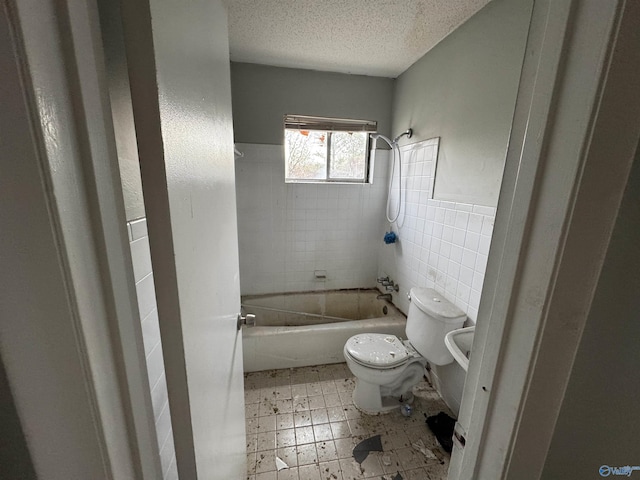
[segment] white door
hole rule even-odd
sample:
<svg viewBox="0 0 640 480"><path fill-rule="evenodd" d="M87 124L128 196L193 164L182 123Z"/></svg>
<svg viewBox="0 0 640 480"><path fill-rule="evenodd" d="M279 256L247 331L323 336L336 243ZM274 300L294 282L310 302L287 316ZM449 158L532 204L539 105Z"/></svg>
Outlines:
<svg viewBox="0 0 640 480"><path fill-rule="evenodd" d="M178 469L181 479L240 479L246 476L243 381L242 370L242 337L235 324L240 307L240 299L229 59L226 12L220 1L198 0L186 3L166 0L144 2L123 2L123 20L152 258Z"/></svg>

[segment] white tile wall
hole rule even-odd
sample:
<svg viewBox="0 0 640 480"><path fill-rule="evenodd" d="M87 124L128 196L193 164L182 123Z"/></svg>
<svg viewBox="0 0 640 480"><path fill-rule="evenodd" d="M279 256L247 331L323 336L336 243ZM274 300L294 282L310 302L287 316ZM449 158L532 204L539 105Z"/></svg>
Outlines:
<svg viewBox="0 0 640 480"><path fill-rule="evenodd" d="M148 236L146 224L146 219L139 219L128 223L128 228L134 275L143 335L144 346L158 443L164 480L173 480L178 478L175 460L175 453L168 402L168 398L158 320Z"/></svg>
<svg viewBox="0 0 640 480"><path fill-rule="evenodd" d="M403 206L398 225L392 225L400 239L395 245L385 245L381 240L390 227L385 219L388 178L392 164L388 151L377 150L373 184L356 185L306 184L285 184L282 145L237 144L244 157L236 158L236 172L241 286L243 294L367 287L374 286L376 276L390 275L401 287L399 294L394 294L394 302L405 312L409 311L406 293L415 285L435 288L467 313L471 323L475 323L484 276L495 214L495 207L432 200L438 148L438 138L402 147ZM313 270L327 270L327 281L316 281ZM395 188L391 204L392 211L398 198Z"/></svg>
<svg viewBox="0 0 640 480"><path fill-rule="evenodd" d="M495 208L477 205L432 200L438 145L437 139L410 145L402 148L404 203L398 225L393 226L399 238L397 244L379 246L379 276L389 276L400 285L400 291L393 294L393 301L403 312L408 313L409 301L406 294L413 287L425 287L434 288L467 313L469 325L476 321L495 216ZM454 412L458 411L464 383L464 371L455 363L441 367L432 367L431 377L438 392ZM397 199L397 192L392 199Z"/></svg>
<svg viewBox="0 0 640 480"><path fill-rule="evenodd" d="M495 216L495 208L477 205L434 200L432 198L438 148L438 139L433 139L402 147L404 203L398 223L394 228L399 238L396 244L380 246L378 276L388 275L401 286L401 291L394 295L394 303L406 313L409 305L406 293L413 287L425 287L434 288L467 313L471 324L476 320ZM396 190L393 200L398 199Z"/></svg>
<svg viewBox="0 0 640 480"><path fill-rule="evenodd" d="M236 144L244 156L236 159L236 188L237 196L241 287L243 295L279 292L368 287L374 287L377 268L377 250L382 238L379 234L384 217L382 213L386 202L386 168L374 169L374 184L293 184L284 182L283 146L248 144ZM327 270L327 281L318 281L314 275L314 270ZM389 152L379 151L375 162L385 163Z"/></svg>

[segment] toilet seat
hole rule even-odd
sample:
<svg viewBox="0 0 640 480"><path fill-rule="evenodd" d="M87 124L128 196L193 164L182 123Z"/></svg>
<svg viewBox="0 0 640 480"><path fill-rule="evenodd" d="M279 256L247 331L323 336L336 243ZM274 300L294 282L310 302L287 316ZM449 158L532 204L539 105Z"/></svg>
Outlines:
<svg viewBox="0 0 640 480"><path fill-rule="evenodd" d="M413 352L397 337L393 335L370 333L356 335L350 338L345 345L345 352L357 363L364 366L379 369L392 369L404 364L413 356Z"/></svg>

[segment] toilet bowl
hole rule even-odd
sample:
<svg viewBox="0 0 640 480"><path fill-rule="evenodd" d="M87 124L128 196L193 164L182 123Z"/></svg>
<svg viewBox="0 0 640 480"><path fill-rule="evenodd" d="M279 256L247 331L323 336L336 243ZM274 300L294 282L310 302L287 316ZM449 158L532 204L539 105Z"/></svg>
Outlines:
<svg viewBox="0 0 640 480"><path fill-rule="evenodd" d="M350 370L356 378L356 385L353 395L354 405L366 414L379 414L387 412L404 403L409 403L413 400L412 389L423 377L427 361L437 365L445 365L454 361L444 342L444 337L449 331L461 327L467 317L464 313L432 289L415 289L411 290L411 303L407 320L406 332L408 339L404 341L393 335L369 333L355 335L346 342L343 351L346 362Z"/></svg>
<svg viewBox="0 0 640 480"><path fill-rule="evenodd" d="M356 385L353 395L354 405L366 414L377 414L392 410L402 403L411 403L413 399L411 389L423 377L426 360L407 343L394 336L382 334L359 334L349 339L344 348L344 354L347 365L356 378Z"/></svg>

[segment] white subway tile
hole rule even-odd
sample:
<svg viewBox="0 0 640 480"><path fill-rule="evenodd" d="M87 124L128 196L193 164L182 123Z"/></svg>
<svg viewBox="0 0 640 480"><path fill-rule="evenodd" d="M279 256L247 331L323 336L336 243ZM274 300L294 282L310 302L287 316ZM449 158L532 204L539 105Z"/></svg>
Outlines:
<svg viewBox="0 0 640 480"><path fill-rule="evenodd" d="M146 218L143 218L129 222L132 234L132 242L138 239L148 235Z"/></svg>
<svg viewBox="0 0 640 480"><path fill-rule="evenodd" d="M147 358L147 367L149 384L151 391L155 387L157 383L160 379L164 372L163 356L162 352L162 348L159 343L153 350Z"/></svg>
<svg viewBox="0 0 640 480"><path fill-rule="evenodd" d="M483 219L485 218L481 215L477 214L469 214L468 230L474 233L481 233L483 224Z"/></svg>
<svg viewBox="0 0 640 480"><path fill-rule="evenodd" d="M452 261L449 261L448 269L447 271L447 275L451 277L455 280L457 281L459 279L460 269L460 264L457 263Z"/></svg>
<svg viewBox="0 0 640 480"><path fill-rule="evenodd" d="M154 415L154 422L157 422L159 418L161 413L168 401L168 393L166 384L166 380L164 371L161 376L151 391L152 404Z"/></svg>
<svg viewBox="0 0 640 480"><path fill-rule="evenodd" d="M442 256L439 256L438 265L437 267L441 272L446 273L448 269L448 264L449 262L447 258Z"/></svg>
<svg viewBox="0 0 640 480"><path fill-rule="evenodd" d="M455 302L455 295L457 288L458 281L454 278L450 276L446 276L445 283L445 297L454 304Z"/></svg>
<svg viewBox="0 0 640 480"><path fill-rule="evenodd" d="M159 451L167 440L168 436L172 434L171 425L171 420L168 402L156 422L156 429L158 441L158 445Z"/></svg>
<svg viewBox="0 0 640 480"><path fill-rule="evenodd" d="M476 271L482 273L484 276L486 269L487 259L488 259L487 255L478 254L477 256L475 268Z"/></svg>
<svg viewBox="0 0 640 480"><path fill-rule="evenodd" d="M454 244L460 247L464 246L465 243L466 231L462 229L456 228L455 228L453 232L453 236L452 240L453 244Z"/></svg>
<svg viewBox="0 0 640 480"><path fill-rule="evenodd" d="M142 320L141 324L145 355L148 356L151 352L161 341L157 308L155 308Z"/></svg>
<svg viewBox="0 0 640 480"><path fill-rule="evenodd" d="M444 225L440 223L434 223L433 228L433 237L436 238L441 239L443 233Z"/></svg>
<svg viewBox="0 0 640 480"><path fill-rule="evenodd" d="M478 272L474 272L473 278L472 289L476 290L477 292L481 292L482 290L484 280L484 276L482 273Z"/></svg>
<svg viewBox="0 0 640 480"><path fill-rule="evenodd" d="M431 242L431 251L437 254L440 254L440 252L442 241L440 238L433 238Z"/></svg>
<svg viewBox="0 0 640 480"><path fill-rule="evenodd" d="M435 268L434 269L438 267L439 261L439 254L433 251L429 254L428 266Z"/></svg>
<svg viewBox="0 0 640 480"><path fill-rule="evenodd" d="M469 268L465 266L461 266L458 281L470 287L471 288L473 284L473 278L474 274L473 269Z"/></svg>
<svg viewBox="0 0 640 480"><path fill-rule="evenodd" d="M466 248L473 251L477 251L478 249L480 239L480 235L476 233L470 232L469 231L466 233L465 244L465 248Z"/></svg>
<svg viewBox="0 0 640 480"><path fill-rule="evenodd" d="M470 250L466 249L464 249L462 257L462 264L467 267L471 269L475 268L476 257L476 253Z"/></svg>
<svg viewBox="0 0 640 480"><path fill-rule="evenodd" d="M454 226L455 224L456 214L455 210L447 209L445 212L445 217L444 224L450 226Z"/></svg>
<svg viewBox="0 0 640 480"><path fill-rule="evenodd" d="M461 229L466 230L469 219L469 215L470 214L465 211L457 211L456 214L454 226L459 229Z"/></svg>
<svg viewBox="0 0 640 480"><path fill-rule="evenodd" d="M450 257L449 255L450 260L454 261L458 263L462 263L463 255L463 248L460 246L455 244L455 232L454 235L454 244L452 244L451 248Z"/></svg>
<svg viewBox="0 0 640 480"><path fill-rule="evenodd" d="M131 242L130 245L135 283L139 281L146 276L150 274L152 270L149 241L148 236L145 236Z"/></svg>
<svg viewBox="0 0 640 480"><path fill-rule="evenodd" d="M473 208L473 212L476 213L483 215L491 216L495 216L496 211L495 207L484 206L478 205L474 205Z"/></svg>
<svg viewBox="0 0 640 480"><path fill-rule="evenodd" d="M451 246L452 244L448 242L443 241L441 244L440 249L440 255L445 256L443 257L449 258L450 256Z"/></svg>
<svg viewBox="0 0 640 480"><path fill-rule="evenodd" d="M163 474L165 479L167 478L167 473L173 462L174 464L175 454L175 450L173 438L173 435L169 435L165 443L160 451L160 457Z"/></svg>
<svg viewBox="0 0 640 480"><path fill-rule="evenodd" d="M443 240L448 242L452 242L453 238L453 235L454 227L445 225L443 228L443 232L442 237Z"/></svg>
<svg viewBox="0 0 640 480"><path fill-rule="evenodd" d="M472 289L470 293L469 300L469 305L471 308L478 309L480 301L480 293Z"/></svg>
<svg viewBox="0 0 640 480"><path fill-rule="evenodd" d="M465 304L468 304L471 292L471 288L467 285L461 282L459 282L457 287L456 296L456 303L459 301Z"/></svg>
<svg viewBox="0 0 640 480"><path fill-rule="evenodd" d="M456 203L455 205L455 209L459 211L470 212L474 211L473 210L473 206L472 204L462 203Z"/></svg>
<svg viewBox="0 0 640 480"><path fill-rule="evenodd" d="M494 218L489 216L484 216L483 219L482 229L481 233L484 235L491 236L493 232L494 222Z"/></svg>
<svg viewBox="0 0 640 480"><path fill-rule="evenodd" d="M153 275L149 274L136 284L136 291L140 318L145 318L156 306L156 300L154 286Z"/></svg>
<svg viewBox="0 0 640 480"><path fill-rule="evenodd" d="M481 234L479 243L478 252L481 254L488 255L490 249L491 237L483 235L482 236Z"/></svg>

